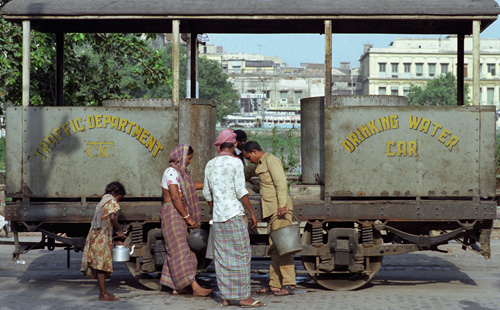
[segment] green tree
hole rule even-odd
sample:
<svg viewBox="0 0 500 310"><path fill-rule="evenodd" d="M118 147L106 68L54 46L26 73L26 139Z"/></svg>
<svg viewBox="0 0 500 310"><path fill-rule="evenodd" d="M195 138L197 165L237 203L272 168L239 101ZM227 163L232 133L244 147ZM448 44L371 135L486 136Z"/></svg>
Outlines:
<svg viewBox="0 0 500 310"><path fill-rule="evenodd" d="M96 105L106 99L135 97L142 90L158 85L170 84L170 70L159 60L158 51L152 50L142 38L140 34L105 34L101 33L89 34L77 33L65 35L64 45L64 99L65 105ZM55 105L55 35L32 31L31 50L31 66L30 105ZM0 19L0 26L2 30L0 34L0 77L2 84L0 91L0 100L15 105L21 104L22 70L22 30L19 26Z"/></svg>
<svg viewBox="0 0 500 310"><path fill-rule="evenodd" d="M205 99L213 99L217 101L217 122L223 122L224 117L239 110L239 106L238 101L239 97L237 92L233 89L233 85L228 80L228 76L222 72L221 65L217 62L203 57L199 57L199 78L200 98Z"/></svg>
<svg viewBox="0 0 500 310"><path fill-rule="evenodd" d="M171 74L172 54L170 45L157 49L151 48L141 34L74 33L65 35L64 45L64 105L98 105L105 99L126 98L171 98ZM8 104L21 105L22 81L22 27L0 18L0 100ZM31 68L30 105L55 105L55 35L32 31L31 50ZM217 104L217 121L221 122L226 115L238 110L238 95L217 62L200 57L199 71L200 98L216 100ZM185 48L181 46L180 85L181 98L186 96L186 59Z"/></svg>
<svg viewBox="0 0 500 310"><path fill-rule="evenodd" d="M415 106L420 105L457 105L457 83L454 75L448 72L428 81L424 87L413 85L410 88L408 96L409 105ZM464 92L465 105L468 101L469 85L465 83Z"/></svg>

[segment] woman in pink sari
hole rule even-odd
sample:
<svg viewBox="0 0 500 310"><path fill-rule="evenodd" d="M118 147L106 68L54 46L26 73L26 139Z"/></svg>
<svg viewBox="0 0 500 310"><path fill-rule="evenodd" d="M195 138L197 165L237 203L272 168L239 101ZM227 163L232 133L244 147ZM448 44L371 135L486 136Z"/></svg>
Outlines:
<svg viewBox="0 0 500 310"><path fill-rule="evenodd" d="M197 268L197 259L195 254L189 247L187 242L188 228L195 228L199 226L201 221L201 211L196 190L203 188L203 183L195 183L186 169L193 157L194 153L192 147L186 144L181 144L171 151L169 158L170 165L164 172L161 184L163 195L163 205L161 211L162 234L165 242L166 253L160 283L173 289L173 294L191 293L196 296L208 296L212 290L201 287L195 279Z"/></svg>

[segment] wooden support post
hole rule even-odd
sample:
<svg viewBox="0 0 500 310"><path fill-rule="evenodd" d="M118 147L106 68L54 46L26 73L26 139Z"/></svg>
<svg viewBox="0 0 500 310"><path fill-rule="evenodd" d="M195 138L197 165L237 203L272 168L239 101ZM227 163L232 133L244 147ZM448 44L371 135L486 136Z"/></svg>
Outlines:
<svg viewBox="0 0 500 310"><path fill-rule="evenodd" d="M197 34L195 33L191 33L190 48L190 82L191 80L190 90L191 98L198 98L199 96L197 90L199 89L197 88L198 82L198 47Z"/></svg>
<svg viewBox="0 0 500 310"><path fill-rule="evenodd" d="M22 106L29 106L30 102L30 43L31 39L30 35L31 27L29 19L22 22L23 28L23 44L22 53L23 51L22 58Z"/></svg>
<svg viewBox="0 0 500 310"><path fill-rule="evenodd" d="M480 29L481 21L475 19L473 22L473 100L472 105L480 105Z"/></svg>
<svg viewBox="0 0 500 310"><path fill-rule="evenodd" d="M180 36L180 20L173 20L172 23L172 102L173 106L179 106L180 96Z"/></svg>
<svg viewBox="0 0 500 310"><path fill-rule="evenodd" d="M464 105L464 38L465 38L464 34L458 34L457 37L457 105Z"/></svg>
<svg viewBox="0 0 500 310"><path fill-rule="evenodd" d="M56 106L64 106L64 90L63 92L64 86L64 47L64 33L56 33L56 95Z"/></svg>
<svg viewBox="0 0 500 310"><path fill-rule="evenodd" d="M325 102L324 100L325 107L331 105L332 87L332 20L324 20L325 34Z"/></svg>

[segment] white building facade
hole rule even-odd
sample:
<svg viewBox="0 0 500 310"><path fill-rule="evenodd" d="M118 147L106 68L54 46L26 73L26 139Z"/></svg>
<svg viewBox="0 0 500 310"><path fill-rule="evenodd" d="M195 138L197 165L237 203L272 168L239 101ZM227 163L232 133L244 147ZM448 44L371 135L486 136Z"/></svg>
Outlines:
<svg viewBox="0 0 500 310"><path fill-rule="evenodd" d="M374 48L370 45L365 45L365 50L360 59L360 73L362 84L362 93L366 95L393 95L406 96L411 85L424 86L427 81L447 72L457 76L457 36L449 36L437 38L398 38L387 48ZM480 72L480 104L500 106L500 39L480 39L480 61L481 65ZM472 37L465 37L464 79L466 83L472 83Z"/></svg>

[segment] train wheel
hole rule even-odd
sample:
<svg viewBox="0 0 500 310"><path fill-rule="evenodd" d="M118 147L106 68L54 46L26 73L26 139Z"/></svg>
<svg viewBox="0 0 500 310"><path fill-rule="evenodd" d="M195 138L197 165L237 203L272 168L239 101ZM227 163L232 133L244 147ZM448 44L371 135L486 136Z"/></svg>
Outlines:
<svg viewBox="0 0 500 310"><path fill-rule="evenodd" d="M160 283L160 274L156 273L144 273L139 270L138 272L137 270L135 261L128 261L130 262L126 262L126 264L130 272L134 278L136 280L144 286L152 290L161 290L162 285ZM157 275L157 277L156 277L152 275Z"/></svg>
<svg viewBox="0 0 500 310"><path fill-rule="evenodd" d="M353 290L361 287L367 284L375 275L379 270L382 264L383 256L378 256L376 257L370 257L370 271L367 273L328 273L320 274L312 272L309 273L310 277L317 283L326 289L342 291ZM316 257L306 256L301 256L305 271L312 271L317 270L316 265ZM312 242L312 228L310 224L306 224L302 238L302 243L309 246ZM381 236L374 233L374 244L382 244L383 242Z"/></svg>

